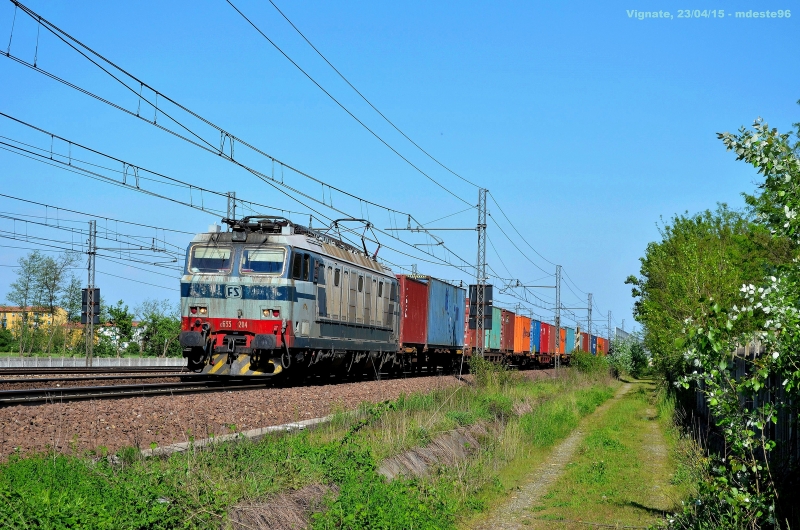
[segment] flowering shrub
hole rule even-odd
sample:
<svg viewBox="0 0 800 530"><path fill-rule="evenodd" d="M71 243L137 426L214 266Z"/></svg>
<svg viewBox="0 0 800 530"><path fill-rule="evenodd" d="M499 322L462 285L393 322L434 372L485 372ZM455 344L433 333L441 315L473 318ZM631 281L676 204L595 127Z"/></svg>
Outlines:
<svg viewBox="0 0 800 530"><path fill-rule="evenodd" d="M678 345L686 348L685 360L690 369L675 383L688 389L693 382L705 395L709 410L725 438L728 455L713 461L707 483L701 487L701 499L671 522L674 527L698 527L711 520L726 527L741 528L780 527L779 497L769 456L776 446L776 441L770 437L770 424L777 422L778 411L797 402L800 377L800 275L796 258L791 265L777 266L761 285L747 284L740 289L741 303L725 309L711 299L698 317L686 320L685 338L679 339ZM728 149L735 152L738 158L754 165L765 178L760 196L747 198L759 219L775 237L789 237L796 245L800 240L800 220L796 217L800 206L800 160L797 155L797 145L790 145L790 134L780 134L759 119L750 130L742 128L738 134L725 133L718 135ZM757 408L751 404L771 382L777 382L785 391L769 400L759 400ZM756 348L741 348L752 343Z"/></svg>

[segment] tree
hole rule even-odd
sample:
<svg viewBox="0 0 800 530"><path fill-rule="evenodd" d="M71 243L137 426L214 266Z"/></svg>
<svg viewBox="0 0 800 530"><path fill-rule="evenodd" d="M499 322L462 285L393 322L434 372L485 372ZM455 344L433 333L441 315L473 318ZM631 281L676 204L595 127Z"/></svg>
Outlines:
<svg viewBox="0 0 800 530"><path fill-rule="evenodd" d="M115 329L115 346L117 357L120 357L121 345L122 342L128 342L132 339L133 329L133 322L134 314L128 311L128 306L124 304L120 299L115 306L108 307L109 318L109 322Z"/></svg>
<svg viewBox="0 0 800 530"><path fill-rule="evenodd" d="M640 276L629 276L625 283L632 285L632 294L635 299L634 316L644 327L644 347L652 353L655 367L668 381L673 382L685 372L684 350L675 346L675 340L682 335L687 319L696 318L705 301L712 300L725 307L731 306L739 300L739 290L742 284L756 282L775 269L778 264L790 263L795 254L795 245L786 238L774 238L763 226L756 224L748 213L731 210L724 204L719 204L715 212L707 211L694 215L677 215L659 227L661 241L649 243L641 261Z"/></svg>
<svg viewBox="0 0 800 530"><path fill-rule="evenodd" d="M65 311L68 322L79 322L82 306L82 284L78 278L73 274L62 291L60 300L61 306Z"/></svg>
<svg viewBox="0 0 800 530"><path fill-rule="evenodd" d="M20 355L31 352L37 344L50 352L58 329L55 314L59 303L68 302L67 312L68 320L76 313L80 311L80 284L73 275L68 276L68 271L78 260L78 255L68 251L55 257L47 256L36 250L18 260L19 266L16 271L17 279L11 284L7 299L21 308L21 318L17 324L17 333ZM49 314L51 318L51 325L44 344L45 335L44 328L39 326L38 317L39 313ZM34 316L34 322L30 321L31 312Z"/></svg>
<svg viewBox="0 0 800 530"><path fill-rule="evenodd" d="M609 364L619 373L632 375L636 377L640 376L647 367L648 361L648 356L640 336L632 334L624 338L613 339L607 356Z"/></svg>
<svg viewBox="0 0 800 530"><path fill-rule="evenodd" d="M179 308L168 300L158 300L150 299L145 301L137 308L136 312L140 319L142 330L143 353L147 355L164 356L180 356L182 352L178 340L181 325Z"/></svg>
<svg viewBox="0 0 800 530"><path fill-rule="evenodd" d="M735 300L707 300L685 324L685 332L677 345L683 352L685 372L677 382L686 389L693 387L704 395L709 413L725 442L725 458L714 458L710 467L712 471L700 487L701 499L686 506L674 520L677 528L700 528L712 520L718 528L777 528L797 525L796 469L772 458L774 449L783 441L791 451L794 441L782 436L773 426L781 413L796 426L800 416L797 405L800 400L800 270L796 261L783 259L794 255L800 240L800 150L788 133L781 134L758 118L751 129L741 128L738 133L720 133L719 137L727 148L736 153L737 159L752 164L764 178L758 195L745 196L755 218L779 251L777 260L770 254L772 265L762 276L744 281ZM800 126L796 125L795 137L800 137ZM740 269L748 264L731 263Z"/></svg>
<svg viewBox="0 0 800 530"><path fill-rule="evenodd" d="M78 262L78 253L65 252L56 258L45 256L40 261L36 276L36 280L41 294L41 304L51 316L51 323L47 346L47 353L49 354L56 331L55 312L58 303L63 297L64 291L70 286L67 282L67 270Z"/></svg>
<svg viewBox="0 0 800 530"><path fill-rule="evenodd" d="M17 279L11 284L7 299L21 309L21 317L17 325L17 335L20 356L22 356L33 339L29 322L29 315L27 308L41 304L42 298L41 287L38 281L40 267L43 257L40 251L36 250L18 259L18 267L15 272Z"/></svg>

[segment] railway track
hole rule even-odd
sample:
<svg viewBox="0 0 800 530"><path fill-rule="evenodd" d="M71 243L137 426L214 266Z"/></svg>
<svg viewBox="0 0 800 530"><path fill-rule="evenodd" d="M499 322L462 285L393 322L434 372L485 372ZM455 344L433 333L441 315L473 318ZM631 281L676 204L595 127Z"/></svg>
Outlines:
<svg viewBox="0 0 800 530"><path fill-rule="evenodd" d="M0 368L0 377L10 375L57 375L80 374L112 374L157 373L161 374L166 373L190 373L186 367L180 366L174 366L172 367L51 367L29 368Z"/></svg>
<svg viewBox="0 0 800 530"><path fill-rule="evenodd" d="M55 403L95 399L108 399L156 395L164 395L209 392L230 391L256 388L265 386L268 381L262 378L250 378L246 380L219 379L211 380L205 378L195 381L186 381L163 383L119 385L84 386L36 388L7 390L0 391L0 406L6 406L20 404Z"/></svg>
<svg viewBox="0 0 800 530"><path fill-rule="evenodd" d="M86 400L102 400L131 397L243 390L284 385L270 377L256 377L238 378L205 376L184 370L178 370L162 367L157 367L144 370L140 368L130 369L109 368L81 369L77 372L72 368L65 369L53 368L26 370L15 369L7 370L0 369L0 407L21 404L57 403ZM162 379L171 377L180 378L180 381L150 383L114 384L117 380L135 380ZM43 377L2 379L2 375L68 375L79 373L86 377ZM55 386L64 383L73 384L82 381L101 381L108 384L80 386ZM439 372L404 373L398 377L429 376ZM7 388L23 384L37 384L36 388ZM307 386L310 380L293 381L294 385ZM315 380L313 384L323 384L335 382L323 379ZM397 377L382 373L390 379ZM92 374L114 374L94 376ZM50 386L37 386L43 383ZM515 366L511 369L520 369Z"/></svg>
<svg viewBox="0 0 800 530"><path fill-rule="evenodd" d="M151 379L180 378L185 381L188 378L195 378L204 377L199 374L187 373L178 373L148 374L135 373L126 375L106 375L94 376L90 375L70 377L26 377L0 378L0 387L7 385L32 384L53 383L53 384L64 383L70 383L84 381L88 382L95 381L106 381L111 382L121 380L146 380Z"/></svg>

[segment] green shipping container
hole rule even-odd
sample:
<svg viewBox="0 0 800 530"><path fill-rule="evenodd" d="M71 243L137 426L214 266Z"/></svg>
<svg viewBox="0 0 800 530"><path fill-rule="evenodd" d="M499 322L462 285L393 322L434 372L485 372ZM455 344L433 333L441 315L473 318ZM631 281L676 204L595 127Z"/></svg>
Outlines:
<svg viewBox="0 0 800 530"><path fill-rule="evenodd" d="M501 321L502 316L501 313L501 309L496 307L492 307L492 330L486 330L485 350L494 351L499 351L501 347L501 332L502 328Z"/></svg>
<svg viewBox="0 0 800 530"><path fill-rule="evenodd" d="M575 342L575 329L571 328L566 328L566 342L565 349L566 353L570 353L574 350Z"/></svg>

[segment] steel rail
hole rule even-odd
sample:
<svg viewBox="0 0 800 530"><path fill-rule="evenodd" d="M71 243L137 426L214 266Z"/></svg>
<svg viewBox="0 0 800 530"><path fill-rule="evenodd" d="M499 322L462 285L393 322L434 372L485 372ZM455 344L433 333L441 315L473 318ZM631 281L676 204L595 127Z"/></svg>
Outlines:
<svg viewBox="0 0 800 530"><path fill-rule="evenodd" d="M162 367L156 367L151 366L147 367L47 367L25 368L0 368L0 376L11 375L50 375L73 374L118 374L147 373L192 373L184 366Z"/></svg>
<svg viewBox="0 0 800 530"><path fill-rule="evenodd" d="M0 391L0 406L37 403L58 403L72 401L94 399L106 399L145 396L150 395L169 395L177 393L193 393L252 389L265 386L269 378L250 378L246 380L207 380L195 382L187 382L100 386L26 389Z"/></svg>
<svg viewBox="0 0 800 530"><path fill-rule="evenodd" d="M71 382L82 381L90 382L95 381L139 380L152 379L179 378L183 381L190 379L209 379L211 378L203 374L189 373L185 372L169 373L166 372L162 374L141 374L117 375L102 375L96 376L89 374L84 376L66 377L26 377L0 378L0 386L7 384L21 384L25 383L30 384Z"/></svg>

